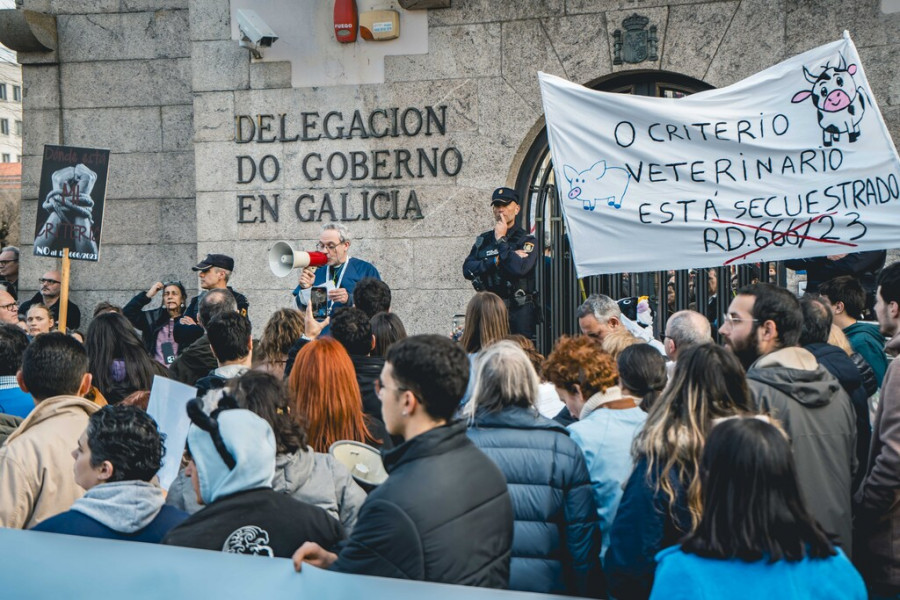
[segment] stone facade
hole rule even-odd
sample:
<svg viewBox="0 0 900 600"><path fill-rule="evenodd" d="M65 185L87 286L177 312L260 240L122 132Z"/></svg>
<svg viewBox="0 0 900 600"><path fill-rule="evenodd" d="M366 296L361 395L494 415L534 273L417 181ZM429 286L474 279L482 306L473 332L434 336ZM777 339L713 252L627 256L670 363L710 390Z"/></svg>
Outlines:
<svg viewBox="0 0 900 600"><path fill-rule="evenodd" d="M384 83L293 88L292 70L305 68L302 63L256 61L234 41L229 0L25 0L24 7L57 15L59 48L48 56L19 55L24 65L23 288L35 285L48 260L28 256L33 229L43 144L98 146L113 150L101 262L73 264L72 295L86 313L100 299L122 302L160 278L177 278L197 290L190 266L207 252L225 252L238 259L232 285L248 296L257 333L272 310L287 304L296 278L278 279L268 271L266 254L273 241L287 239L302 249L313 249L321 222L303 222L310 208L321 209L327 192L339 219L342 193L347 194L350 216L378 190L397 191L397 217L349 222L354 238L350 253L373 262L394 291L395 309L412 333L449 331L452 314L462 312L473 291L461 274L461 263L477 233L490 227L489 196L494 187L514 184L524 156L543 124L536 70L587 84L623 71L660 70L686 75L720 88L793 55L834 39L848 28L862 56L877 101L895 140L900 138L900 13L884 14L880 0L860 0L848 11L845 3L784 0L673 1L666 4L644 0L453 0L451 8L428 11L428 53L384 57ZM235 118L273 115L271 131L278 132L278 115L287 114L288 137L301 132L301 113L318 112L318 132L328 111L342 112L348 128L355 110L365 117L380 109L446 107L443 130L429 135L237 144ZM613 65L612 33L635 11L649 18L658 30L658 58L650 63ZM367 155L368 176L309 178L309 154ZM411 151L413 166L419 150L455 148L463 160L462 168L408 173L395 164L398 152ZM268 155L268 181L238 182L237 157L244 155L259 163ZM413 190L424 218L402 218ZM376 180L373 162L385 158L382 174L402 176ZM380 210L389 210L394 199L378 198Z"/></svg>

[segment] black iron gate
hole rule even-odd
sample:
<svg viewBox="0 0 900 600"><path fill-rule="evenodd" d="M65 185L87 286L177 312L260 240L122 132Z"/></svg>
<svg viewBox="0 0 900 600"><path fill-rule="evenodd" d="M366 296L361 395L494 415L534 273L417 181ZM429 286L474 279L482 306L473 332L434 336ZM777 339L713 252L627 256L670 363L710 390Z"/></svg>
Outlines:
<svg viewBox="0 0 900 600"><path fill-rule="evenodd" d="M526 210L525 215L534 214L533 220L525 226L533 228L541 258L537 263L536 276L538 295L544 309L544 320L538 327L536 340L539 351L545 354L550 351L555 340L563 334L579 334L576 313L578 307L590 294L601 293L616 299L647 296L653 313L654 335L661 340L669 316L677 310L692 309L706 315L713 328L714 336L736 290L755 281L770 281L782 286L786 285L786 271L782 264L764 262L741 266L612 274L577 279L556 186L553 182L552 166L549 162L540 184L529 190L528 198L538 202L533 211Z"/></svg>

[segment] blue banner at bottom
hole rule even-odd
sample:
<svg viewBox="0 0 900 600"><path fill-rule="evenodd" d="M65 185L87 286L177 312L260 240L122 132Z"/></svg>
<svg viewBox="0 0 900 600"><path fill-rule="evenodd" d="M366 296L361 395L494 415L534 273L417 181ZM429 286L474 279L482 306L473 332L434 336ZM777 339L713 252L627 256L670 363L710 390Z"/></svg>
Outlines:
<svg viewBox="0 0 900 600"><path fill-rule="evenodd" d="M563 600L562 596L515 592L336 573L305 565L301 573L295 573L291 560L234 554L167 546L0 528L0 597L13 600L121 598L131 600L168 600L213 598L217 600L264 598L268 600L291 599L340 600L370 598L449 600L464 597L468 600Z"/></svg>

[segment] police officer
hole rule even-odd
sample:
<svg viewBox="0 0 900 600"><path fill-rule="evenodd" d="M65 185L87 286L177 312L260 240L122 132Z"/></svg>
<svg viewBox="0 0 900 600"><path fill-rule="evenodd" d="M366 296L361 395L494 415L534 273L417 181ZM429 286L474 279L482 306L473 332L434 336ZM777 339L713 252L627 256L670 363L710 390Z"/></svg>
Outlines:
<svg viewBox="0 0 900 600"><path fill-rule="evenodd" d="M534 272L537 259L536 240L516 224L516 217L520 210L517 193L513 189L502 187L493 192L491 202L495 224L494 228L479 235L463 266L464 277L472 282L476 292L485 290L495 293L503 299L508 309L511 332L524 335L530 338L534 336L536 308Z"/></svg>

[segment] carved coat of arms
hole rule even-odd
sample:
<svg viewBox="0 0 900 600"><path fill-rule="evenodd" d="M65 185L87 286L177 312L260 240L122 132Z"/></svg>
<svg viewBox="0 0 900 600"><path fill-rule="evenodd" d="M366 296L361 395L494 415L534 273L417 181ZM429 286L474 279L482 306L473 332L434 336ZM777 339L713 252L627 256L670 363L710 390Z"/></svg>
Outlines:
<svg viewBox="0 0 900 600"><path fill-rule="evenodd" d="M657 30L656 26L651 26L648 31L649 18L639 15L635 13L623 20L624 33L618 29L614 31L614 54L613 65L619 65L624 62L634 64L649 60L654 61L658 59L657 50L658 45Z"/></svg>

